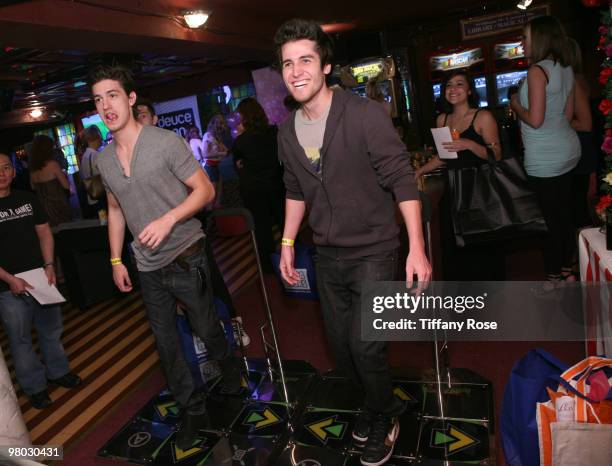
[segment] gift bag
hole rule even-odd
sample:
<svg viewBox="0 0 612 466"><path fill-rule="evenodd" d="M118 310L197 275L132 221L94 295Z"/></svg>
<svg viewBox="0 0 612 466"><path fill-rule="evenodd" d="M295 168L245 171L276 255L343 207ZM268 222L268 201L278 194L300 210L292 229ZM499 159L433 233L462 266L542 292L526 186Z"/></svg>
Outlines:
<svg viewBox="0 0 612 466"><path fill-rule="evenodd" d="M217 361L209 359L207 350L205 345L199 337L193 334L187 318L182 312L177 315L177 330L184 355L186 361L197 387L200 387L210 380L220 375L220 369ZM237 344L235 341L230 318L227 308L221 300L215 298L214 302L216 310L225 333L228 340L233 347Z"/></svg>
<svg viewBox="0 0 612 466"><path fill-rule="evenodd" d="M506 462L510 466L539 466L538 435L536 417L536 403L548 400L547 388L556 389L559 383L560 375L569 367L542 349L536 349L531 351L515 364L504 392L501 416L501 439Z"/></svg>
<svg viewBox="0 0 612 466"><path fill-rule="evenodd" d="M523 236L527 234L546 231L546 225L540 210L536 195L529 187L525 173L518 159L512 158L496 161L489 148L488 163L475 167L448 170L452 221L457 245L461 247L466 245Z"/></svg>
<svg viewBox="0 0 612 466"><path fill-rule="evenodd" d="M575 457L587 446L593 457L604 456L612 443L612 431L609 427L612 423L612 400L607 399L611 386L603 393L600 401L591 399L591 386L589 382L594 374L604 374L605 380L609 380L608 373L612 373L612 360L595 356L587 358L563 372L557 390L547 388L549 400L537 403L536 418L538 427L540 462L541 466L551 466L556 463L565 466L569 458ZM603 443L590 440L587 444L583 443L586 431L597 432L596 437L608 440ZM588 430L579 426L584 423L593 424ZM567 424L557 431L553 428L557 424ZM596 464L588 462L585 456L579 464Z"/></svg>
<svg viewBox="0 0 612 466"><path fill-rule="evenodd" d="M294 285L290 285L281 278L280 267L280 253L272 253L271 258L272 264L275 272L282 284L285 295L298 298L315 300L319 299L316 282L316 276L314 258L316 252L314 247L309 247L296 244L295 251L294 268L300 276L299 282Z"/></svg>

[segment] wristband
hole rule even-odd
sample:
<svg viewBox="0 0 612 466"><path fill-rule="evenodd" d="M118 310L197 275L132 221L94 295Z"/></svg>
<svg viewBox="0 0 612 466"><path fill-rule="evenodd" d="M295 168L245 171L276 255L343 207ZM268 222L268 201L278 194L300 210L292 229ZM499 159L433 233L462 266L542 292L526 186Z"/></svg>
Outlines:
<svg viewBox="0 0 612 466"><path fill-rule="evenodd" d="M295 240L287 238L282 238L281 243L282 246L286 246L293 247L295 242Z"/></svg>
<svg viewBox="0 0 612 466"><path fill-rule="evenodd" d="M49 262L45 263L43 267L45 268L51 266L55 267L54 266L54 262Z"/></svg>
<svg viewBox="0 0 612 466"><path fill-rule="evenodd" d="M122 264L122 261L121 257L114 257L116 258L111 258L110 261L111 265L118 265Z"/></svg>

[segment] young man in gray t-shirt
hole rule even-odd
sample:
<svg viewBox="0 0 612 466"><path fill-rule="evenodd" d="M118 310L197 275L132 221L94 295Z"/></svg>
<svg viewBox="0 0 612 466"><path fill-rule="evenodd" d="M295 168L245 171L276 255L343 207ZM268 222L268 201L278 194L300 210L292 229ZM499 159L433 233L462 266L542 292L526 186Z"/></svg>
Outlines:
<svg viewBox="0 0 612 466"><path fill-rule="evenodd" d="M214 198L214 188L182 139L175 133L152 126L142 126L134 117L132 109L136 99L131 72L121 67L101 67L93 71L89 79L97 112L113 134L113 142L98 156L97 165L107 190L108 208L108 226L114 282L121 291L128 292L133 288L128 272L120 260L126 224L135 238L133 244L146 310L170 390L183 409L182 423L175 440L178 447L184 450L192 445L198 428L204 426L204 398L196 388L179 344L176 328L176 299L183 303L193 331L205 344L210 358L220 361L223 374L223 385L226 393L240 392L241 361L234 356L225 336L214 308L209 272L204 252L204 236L200 222L192 216Z"/></svg>

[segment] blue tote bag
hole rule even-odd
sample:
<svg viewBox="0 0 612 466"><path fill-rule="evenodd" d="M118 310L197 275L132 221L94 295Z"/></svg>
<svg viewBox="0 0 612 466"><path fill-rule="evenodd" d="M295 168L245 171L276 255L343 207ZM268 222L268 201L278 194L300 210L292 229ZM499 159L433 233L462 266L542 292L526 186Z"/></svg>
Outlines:
<svg viewBox="0 0 612 466"><path fill-rule="evenodd" d="M514 366L504 392L501 417L501 429L502 443L506 463L510 466L539 466L540 462L536 408L537 402L546 402L549 398L546 389L548 387L556 391L560 381L560 375L570 367L542 349L536 349L530 351L518 362Z"/></svg>

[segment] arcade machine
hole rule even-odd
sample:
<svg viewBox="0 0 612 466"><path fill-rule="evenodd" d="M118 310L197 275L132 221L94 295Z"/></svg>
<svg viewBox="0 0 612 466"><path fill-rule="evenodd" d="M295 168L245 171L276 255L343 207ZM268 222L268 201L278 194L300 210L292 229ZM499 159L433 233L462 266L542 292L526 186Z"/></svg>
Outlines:
<svg viewBox="0 0 612 466"><path fill-rule="evenodd" d="M366 86L368 81L376 78L378 88L384 96L386 101L391 105L391 117L396 118L399 113L398 97L400 94L397 87L396 76L396 67L392 57L376 58L367 59L345 66L340 69L340 78L343 85L362 97L366 97Z"/></svg>
<svg viewBox="0 0 612 466"><path fill-rule="evenodd" d="M467 69L469 73L474 79L475 86L479 96L479 107L485 107L489 105L487 94L487 89L486 64L483 46L462 46L442 50L430 55L429 59L430 75L432 82L432 94L434 102L436 102L436 110L439 111L437 103L441 93L441 83L445 74L451 70L460 69Z"/></svg>
<svg viewBox="0 0 612 466"><path fill-rule="evenodd" d="M495 106L504 106L508 104L508 89L512 86L519 86L521 82L527 75L527 61L525 57L521 41L518 37L511 37L494 44L493 51L493 64L495 72L494 76L495 82Z"/></svg>

